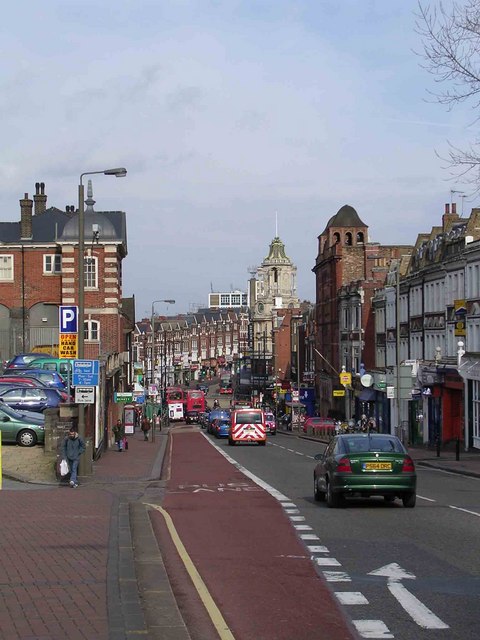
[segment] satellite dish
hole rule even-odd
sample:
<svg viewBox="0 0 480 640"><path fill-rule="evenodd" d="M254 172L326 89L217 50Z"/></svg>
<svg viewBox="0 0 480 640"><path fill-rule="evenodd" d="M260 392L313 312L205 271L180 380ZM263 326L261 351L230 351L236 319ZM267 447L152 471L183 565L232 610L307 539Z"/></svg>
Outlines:
<svg viewBox="0 0 480 640"><path fill-rule="evenodd" d="M361 376L360 381L361 383L364 387L368 387L372 386L373 382L373 377L369 374L365 374Z"/></svg>

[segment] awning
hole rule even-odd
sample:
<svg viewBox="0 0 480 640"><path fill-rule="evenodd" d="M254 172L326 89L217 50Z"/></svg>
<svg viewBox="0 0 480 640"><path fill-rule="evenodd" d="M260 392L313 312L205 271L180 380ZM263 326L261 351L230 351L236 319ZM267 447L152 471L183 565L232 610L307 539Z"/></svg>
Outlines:
<svg viewBox="0 0 480 640"><path fill-rule="evenodd" d="M374 389L370 388L364 388L360 393L358 397L359 400L363 402L370 402L375 401L375 395L376 393Z"/></svg>

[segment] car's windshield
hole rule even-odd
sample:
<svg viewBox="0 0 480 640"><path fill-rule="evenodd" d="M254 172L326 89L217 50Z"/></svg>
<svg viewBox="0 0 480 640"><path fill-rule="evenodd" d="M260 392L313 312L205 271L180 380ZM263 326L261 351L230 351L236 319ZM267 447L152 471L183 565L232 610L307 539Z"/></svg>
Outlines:
<svg viewBox="0 0 480 640"><path fill-rule="evenodd" d="M266 416L266 420L269 421L274 421L274 419L275 419L273 414L267 413Z"/></svg>
<svg viewBox="0 0 480 640"><path fill-rule="evenodd" d="M2 403L0 406L0 414L2 412L11 418L15 420L24 420L22 413L16 411L7 405ZM38 416L39 420L43 417L39 414Z"/></svg>
<svg viewBox="0 0 480 640"><path fill-rule="evenodd" d="M376 452L387 452L404 453L405 450L399 439L387 435L379 437L371 436L365 435L367 436L355 436L344 438L343 442L347 453Z"/></svg>

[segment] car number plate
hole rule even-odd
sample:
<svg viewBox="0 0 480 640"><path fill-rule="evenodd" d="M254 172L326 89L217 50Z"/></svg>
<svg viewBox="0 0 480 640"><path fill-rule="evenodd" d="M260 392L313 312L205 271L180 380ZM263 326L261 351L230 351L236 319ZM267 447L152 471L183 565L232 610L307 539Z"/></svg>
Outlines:
<svg viewBox="0 0 480 640"><path fill-rule="evenodd" d="M392 470L392 463L388 462L367 462L362 465L364 470L367 471L375 470L390 471Z"/></svg>

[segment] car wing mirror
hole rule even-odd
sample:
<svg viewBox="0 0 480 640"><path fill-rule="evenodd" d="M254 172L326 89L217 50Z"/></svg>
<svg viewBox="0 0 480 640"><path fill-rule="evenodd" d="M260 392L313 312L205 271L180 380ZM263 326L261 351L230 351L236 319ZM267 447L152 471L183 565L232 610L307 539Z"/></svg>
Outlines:
<svg viewBox="0 0 480 640"><path fill-rule="evenodd" d="M319 453L314 456L314 460L322 460L324 457L324 453Z"/></svg>
<svg viewBox="0 0 480 640"><path fill-rule="evenodd" d="M6 422L10 421L10 418L7 416L3 416L2 418L2 422Z"/></svg>

